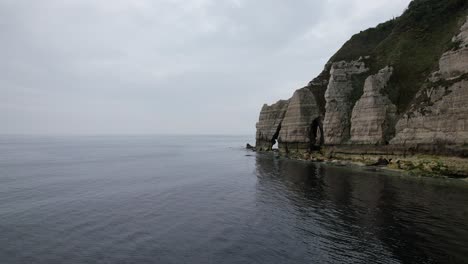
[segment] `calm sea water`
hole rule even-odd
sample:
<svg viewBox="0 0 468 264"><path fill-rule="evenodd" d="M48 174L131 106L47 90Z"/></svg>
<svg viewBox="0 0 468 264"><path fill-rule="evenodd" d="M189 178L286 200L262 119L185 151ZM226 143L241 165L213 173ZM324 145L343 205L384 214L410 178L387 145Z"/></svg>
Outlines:
<svg viewBox="0 0 468 264"><path fill-rule="evenodd" d="M284 159L271 154L258 154L242 149L245 143L252 140L248 137L155 136L115 137L4 137L0 138L0 263L278 263L468 263L468 185L455 181L409 178L386 174L372 169L328 166Z"/></svg>

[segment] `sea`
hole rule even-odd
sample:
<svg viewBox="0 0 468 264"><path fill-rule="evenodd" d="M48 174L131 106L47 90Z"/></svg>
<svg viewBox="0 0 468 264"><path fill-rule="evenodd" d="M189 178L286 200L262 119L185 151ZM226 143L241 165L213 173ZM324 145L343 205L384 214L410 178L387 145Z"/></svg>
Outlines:
<svg viewBox="0 0 468 264"><path fill-rule="evenodd" d="M0 264L26 263L65 264L98 263L398 263L468 263L468 181L408 176L372 167L341 166L292 160L273 153L257 153L244 149L247 142L253 143L252 136L140 136L0 136Z"/></svg>

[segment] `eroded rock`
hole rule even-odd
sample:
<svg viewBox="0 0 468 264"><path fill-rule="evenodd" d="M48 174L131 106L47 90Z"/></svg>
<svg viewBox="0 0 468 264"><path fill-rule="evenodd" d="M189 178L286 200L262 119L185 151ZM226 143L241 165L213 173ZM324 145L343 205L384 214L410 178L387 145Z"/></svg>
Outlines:
<svg viewBox="0 0 468 264"><path fill-rule="evenodd" d="M281 127L289 102L288 100L281 100L276 103L270 106L266 104L262 108L260 115L259 120L256 125L257 130L256 135L256 149L260 151L266 151L271 150L277 139L278 138Z"/></svg>
<svg viewBox="0 0 468 264"><path fill-rule="evenodd" d="M462 80L447 87L441 86L429 89L426 93L419 93L417 99L427 101L423 104L415 106L399 120L396 126L396 137L390 142L393 144L411 145L418 144L468 144L468 80Z"/></svg>
<svg viewBox="0 0 468 264"><path fill-rule="evenodd" d="M298 90L289 101L281 101L271 106L264 105L257 126L257 149L270 151L277 138L280 150L290 153L297 152L299 158L304 154L302 150L312 150L311 146L325 144L329 148L348 147L358 154L363 152L384 154L398 152L404 155L424 152L445 154L468 155L468 125L468 19L453 39L453 44L446 46L451 50L441 55L438 65L439 69L424 82L420 73L425 72L418 68L420 62L412 60L401 64L398 56L402 50L395 48L397 58L385 57L389 54L379 54L378 43L368 43L368 38L373 31L363 32L352 38L326 65L324 71L304 88ZM368 67L373 69L385 61L395 67L395 75L391 82L392 86L386 88L394 70L389 66L370 76ZM388 32L387 38L398 40L398 36L392 38L391 29L397 21L382 26L377 30ZM364 54L360 52L373 54L373 58L363 57L354 61L348 60ZM437 66L432 60L423 63L424 69ZM413 81L410 88L403 83L409 76ZM438 47L447 41L444 36L443 43L433 42ZM408 39L419 45L419 39ZM405 56L413 57L407 51ZM384 92L391 94L391 100ZM426 52L432 52L427 49L422 49ZM407 112L402 116L402 110Z"/></svg>
<svg viewBox="0 0 468 264"><path fill-rule="evenodd" d="M256 151L256 148L248 143L246 145L246 149L249 150Z"/></svg>
<svg viewBox="0 0 468 264"><path fill-rule="evenodd" d="M452 78L461 75L468 72L468 46L455 51L446 52L439 61L440 75L443 79Z"/></svg>
<svg viewBox="0 0 468 264"><path fill-rule="evenodd" d="M349 139L350 135L350 123L352 109L355 103L352 99L353 87L353 76L367 72L368 70L362 60L346 62L345 61L337 62L332 64L330 74L330 80L325 95L325 99L326 103L325 107L324 128L324 132L325 144L340 144Z"/></svg>
<svg viewBox="0 0 468 264"><path fill-rule="evenodd" d="M279 146L282 151L291 152L303 150L309 150L314 143L315 145L317 138L317 131L321 131L321 124L319 107L314 96L308 87L306 87L296 91L293 96L289 101L286 113L284 117L279 135Z"/></svg>
<svg viewBox="0 0 468 264"><path fill-rule="evenodd" d="M368 77L365 82L363 94L354 107L351 119L351 142L359 144L380 144L388 142L393 135L397 109L387 96L381 93L382 89L386 86L393 72L393 67L387 67L379 71L379 73Z"/></svg>
<svg viewBox="0 0 468 264"><path fill-rule="evenodd" d="M441 58L439 62L439 73L441 77L446 79L455 77L463 74L468 72L468 16L467 21L461 28L461 32L451 40L456 44L458 44L458 46L455 50L444 53Z"/></svg>
<svg viewBox="0 0 468 264"><path fill-rule="evenodd" d="M468 143L468 38L468 19L461 29L460 34L453 38L454 42L459 43L459 49L452 51L443 54L439 62L440 70L432 75L427 85L417 94L413 104L407 112L398 122L396 126L396 137L390 142L393 144L411 145L416 144L432 144L436 147L439 143L443 145L450 144L464 145Z"/></svg>

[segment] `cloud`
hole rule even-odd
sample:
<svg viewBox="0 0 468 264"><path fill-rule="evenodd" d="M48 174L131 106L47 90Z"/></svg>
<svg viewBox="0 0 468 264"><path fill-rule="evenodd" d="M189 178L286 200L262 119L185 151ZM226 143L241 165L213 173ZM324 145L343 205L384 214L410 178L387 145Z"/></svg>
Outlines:
<svg viewBox="0 0 468 264"><path fill-rule="evenodd" d="M399 15L410 0L384 0L380 1L360 0L300 0L294 1L272 0L47 0L40 1L24 0L0 0L0 91L2 95L0 99L0 133L50 133L54 134L83 133L253 133L259 110L263 103L290 97L293 91L306 83L321 71L324 63L352 34Z"/></svg>

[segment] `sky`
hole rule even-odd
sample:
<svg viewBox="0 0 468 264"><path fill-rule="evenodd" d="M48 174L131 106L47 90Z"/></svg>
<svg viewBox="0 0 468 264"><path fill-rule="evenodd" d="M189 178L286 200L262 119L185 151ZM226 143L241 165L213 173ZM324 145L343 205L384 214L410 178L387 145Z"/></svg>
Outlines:
<svg viewBox="0 0 468 264"><path fill-rule="evenodd" d="M354 34L400 15L411 0L136 0L0 0L0 134L253 134L262 104L290 98L295 90L304 86L321 72L326 61Z"/></svg>

